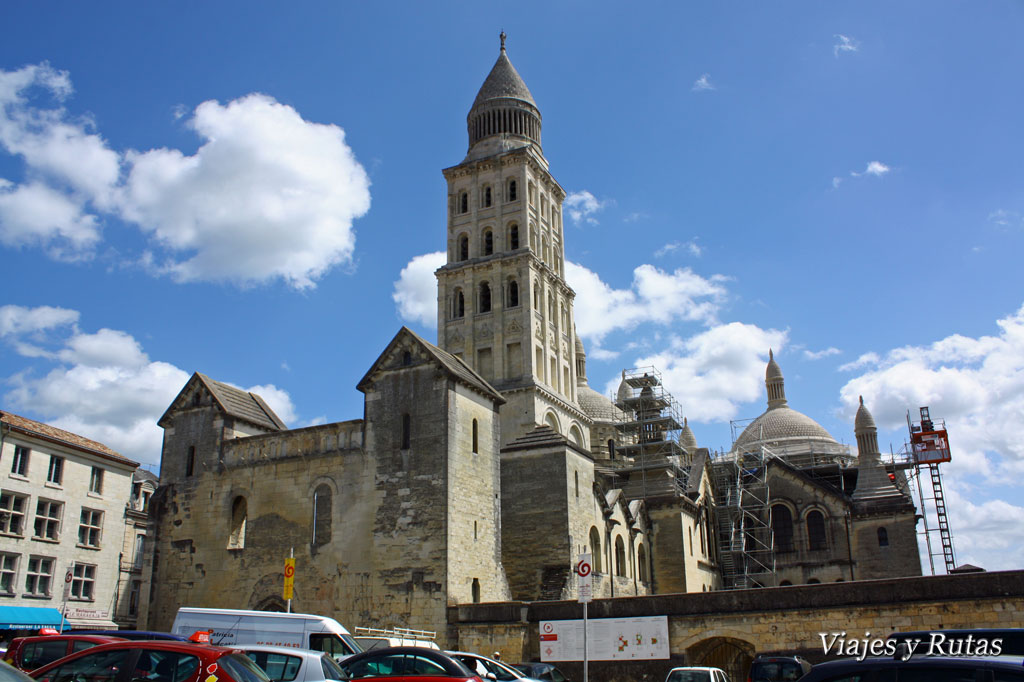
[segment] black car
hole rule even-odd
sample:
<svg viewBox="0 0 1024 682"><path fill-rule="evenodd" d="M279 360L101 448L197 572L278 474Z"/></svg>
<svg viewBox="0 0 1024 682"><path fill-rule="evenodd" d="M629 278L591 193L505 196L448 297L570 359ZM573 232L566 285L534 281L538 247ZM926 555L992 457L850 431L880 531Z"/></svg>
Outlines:
<svg viewBox="0 0 1024 682"><path fill-rule="evenodd" d="M766 656L762 655L755 658L751 666L747 682L793 682L800 679L812 669L811 664L804 658L797 656Z"/></svg>
<svg viewBox="0 0 1024 682"><path fill-rule="evenodd" d="M807 675L801 678L801 682L1024 682L1024 666L1021 657L959 657L915 656L906 661L895 657L859 659L854 658L829 661L815 665Z"/></svg>
<svg viewBox="0 0 1024 682"><path fill-rule="evenodd" d="M888 640L909 643L914 655L943 655L956 657L967 656L994 656L1005 655L1024 656L1024 629L992 629L976 628L974 629L952 629L894 632L888 636Z"/></svg>

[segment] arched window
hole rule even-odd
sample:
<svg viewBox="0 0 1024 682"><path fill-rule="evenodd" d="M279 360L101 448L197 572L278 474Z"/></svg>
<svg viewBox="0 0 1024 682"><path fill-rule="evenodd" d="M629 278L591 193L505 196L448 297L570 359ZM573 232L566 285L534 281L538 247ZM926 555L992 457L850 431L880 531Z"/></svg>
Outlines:
<svg viewBox="0 0 1024 682"><path fill-rule="evenodd" d="M578 498L579 496L579 478L578 471L574 471L574 479L575 497Z"/></svg>
<svg viewBox="0 0 1024 682"><path fill-rule="evenodd" d="M583 447L584 443L582 434L579 428L574 424L570 427L569 434L569 441L578 446Z"/></svg>
<svg viewBox="0 0 1024 682"><path fill-rule="evenodd" d="M464 261L469 259L469 240L467 235L461 235L458 240L459 258L460 261Z"/></svg>
<svg viewBox="0 0 1024 682"><path fill-rule="evenodd" d="M461 289L456 289L453 299L453 307L452 314L453 318L462 318L465 314L465 300L464 295Z"/></svg>
<svg viewBox="0 0 1024 682"><path fill-rule="evenodd" d="M512 224L509 229L509 250L515 250L519 248L519 232L517 224Z"/></svg>
<svg viewBox="0 0 1024 682"><path fill-rule="evenodd" d="M534 307L537 312L541 312L540 294L540 290L539 283L535 279L533 291L534 295Z"/></svg>
<svg viewBox="0 0 1024 682"><path fill-rule="evenodd" d="M615 443L613 439L609 439L607 442L608 450L609 454L609 458L614 459L615 457Z"/></svg>
<svg viewBox="0 0 1024 682"><path fill-rule="evenodd" d="M481 592L480 583L478 578L473 578L471 590L472 594L472 603L480 603L481 599Z"/></svg>
<svg viewBox="0 0 1024 682"><path fill-rule="evenodd" d="M885 547L889 546L889 542L887 530L885 527L879 527L877 530L878 543L879 547Z"/></svg>
<svg viewBox="0 0 1024 682"><path fill-rule="evenodd" d="M472 424L472 453L479 453L478 444L478 423L476 419L473 419Z"/></svg>
<svg viewBox="0 0 1024 682"><path fill-rule="evenodd" d="M231 531L229 537L227 549L240 549L244 548L245 538L245 532L247 516L247 503L245 497L241 496L237 496L233 501L231 513Z"/></svg>
<svg viewBox="0 0 1024 682"><path fill-rule="evenodd" d="M479 313L491 312L491 293L489 283L485 282L481 282L479 289Z"/></svg>
<svg viewBox="0 0 1024 682"><path fill-rule="evenodd" d="M594 572L598 573L602 573L601 548L600 535L596 527L592 527L589 534L590 546L592 557L592 563Z"/></svg>
<svg viewBox="0 0 1024 682"><path fill-rule="evenodd" d="M626 564L624 544L623 540L621 536L617 536L615 542L615 574L620 577L625 577L626 573Z"/></svg>
<svg viewBox="0 0 1024 682"><path fill-rule="evenodd" d="M509 294L508 298L509 304L508 302L509 307L515 307L519 306L519 292L518 283L514 280L510 280L508 290Z"/></svg>
<svg viewBox="0 0 1024 682"><path fill-rule="evenodd" d="M468 213L468 192L462 192L460 196L460 213Z"/></svg>
<svg viewBox="0 0 1024 682"><path fill-rule="evenodd" d="M402 415L402 442L401 449L406 450L410 448L411 440L411 416L407 413Z"/></svg>
<svg viewBox="0 0 1024 682"><path fill-rule="evenodd" d="M784 580L779 583L779 586L790 586L792 585L791 581L787 580Z"/></svg>
<svg viewBox="0 0 1024 682"><path fill-rule="evenodd" d="M487 230L484 234L484 255L489 255L493 254L493 234L491 230Z"/></svg>
<svg viewBox="0 0 1024 682"><path fill-rule="evenodd" d="M793 550L793 531L792 514L787 506L780 504L776 504L771 507L771 527L773 535L775 550L779 552L788 552Z"/></svg>
<svg viewBox="0 0 1024 682"><path fill-rule="evenodd" d="M640 581L644 583L649 581L647 566L647 559L646 550L643 544L640 544L637 551L637 556L638 572Z"/></svg>
<svg viewBox="0 0 1024 682"><path fill-rule="evenodd" d="M516 201L518 197L517 196L517 183L515 179L510 179L508 186L508 201Z"/></svg>
<svg viewBox="0 0 1024 682"><path fill-rule="evenodd" d="M483 198L483 203L484 207L490 207L492 204L492 192L491 187L488 185L484 187Z"/></svg>
<svg viewBox="0 0 1024 682"><path fill-rule="evenodd" d="M806 519L806 525L808 540L808 547L811 551L825 549L827 545L825 522L824 515L819 511L815 510L808 513Z"/></svg>
<svg viewBox="0 0 1024 682"><path fill-rule="evenodd" d="M820 584L820 580L815 578L812 578L807 581L807 584Z"/></svg>
<svg viewBox="0 0 1024 682"><path fill-rule="evenodd" d="M313 546L321 546L330 542L332 531L332 489L326 484L321 484L314 490L313 503Z"/></svg>

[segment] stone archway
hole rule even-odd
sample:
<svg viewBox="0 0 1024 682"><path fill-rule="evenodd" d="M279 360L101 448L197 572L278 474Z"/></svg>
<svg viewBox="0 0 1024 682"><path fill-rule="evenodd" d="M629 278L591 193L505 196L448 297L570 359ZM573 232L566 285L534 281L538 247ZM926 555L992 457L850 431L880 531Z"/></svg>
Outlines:
<svg viewBox="0 0 1024 682"><path fill-rule="evenodd" d="M755 651L754 644L738 639L722 637L713 637L699 642L691 646L686 652L687 665L716 667L725 671L731 682L746 682Z"/></svg>
<svg viewBox="0 0 1024 682"><path fill-rule="evenodd" d="M286 611L286 604L281 595L284 578L284 573L272 573L266 575L257 582L252 591L249 601L250 610L281 612Z"/></svg>

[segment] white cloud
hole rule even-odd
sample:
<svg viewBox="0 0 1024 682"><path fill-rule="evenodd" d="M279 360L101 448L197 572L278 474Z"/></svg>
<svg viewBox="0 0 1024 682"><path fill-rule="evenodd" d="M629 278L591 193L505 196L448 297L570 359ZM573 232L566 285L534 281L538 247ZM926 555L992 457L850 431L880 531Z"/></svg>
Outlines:
<svg viewBox="0 0 1024 682"><path fill-rule="evenodd" d="M667 243L654 253L655 258L661 258L668 254L679 250L684 249L694 257L700 257L703 253L703 248L697 243L696 239L684 243L676 242Z"/></svg>
<svg viewBox="0 0 1024 682"><path fill-rule="evenodd" d="M834 347L830 347L826 349L818 351L812 351L805 349L802 352L807 359L814 360L818 360L827 357L841 354L843 352L839 349Z"/></svg>
<svg viewBox="0 0 1024 682"><path fill-rule="evenodd" d="M433 272L446 263L446 254L442 251L415 256L402 270L398 279L394 284L392 298L398 306L398 314L401 320L419 323L429 328L437 329L437 280Z"/></svg>
<svg viewBox="0 0 1024 682"><path fill-rule="evenodd" d="M636 267L630 289L617 290L604 283L597 274L580 265L566 261L566 280L577 293L574 310L578 334L599 343L603 337L613 330L632 328L643 322L666 324L677 320L694 321L706 324L714 323L721 305L726 298L725 277L717 275L705 279L688 268L677 269L670 273L647 264Z"/></svg>
<svg viewBox="0 0 1024 682"><path fill-rule="evenodd" d="M832 181L832 185L833 189L838 189L838 188L842 182L842 178L837 176L838 177L833 177Z"/></svg>
<svg viewBox="0 0 1024 682"><path fill-rule="evenodd" d="M54 259L72 261L89 257L93 248L100 238L99 227L96 217L85 213L83 204L48 186L37 182L19 185L0 178L0 243L11 247L36 246L45 248Z"/></svg>
<svg viewBox="0 0 1024 682"><path fill-rule="evenodd" d="M1003 228L1018 227L1024 226L1024 219L1018 212L999 209L989 214L988 219L990 222Z"/></svg>
<svg viewBox="0 0 1024 682"><path fill-rule="evenodd" d="M564 204L574 222L578 224L582 219L591 224L598 224L597 219L593 215L601 210L607 205L607 201L599 201L590 191L585 190L578 192L573 192L566 197Z"/></svg>
<svg viewBox="0 0 1024 682"><path fill-rule="evenodd" d="M766 330L753 325L734 322L715 326L686 339L675 337L671 341L668 348L655 354L638 358L633 365L637 367L655 366L661 373L666 389L679 401L683 414L693 421L723 421L737 417L738 406L764 396L763 376L769 347L777 352L786 345L787 332L771 329ZM605 393L617 390L619 379L614 379L605 386Z"/></svg>
<svg viewBox="0 0 1024 682"><path fill-rule="evenodd" d="M136 339L121 330L102 329L92 334L77 331L78 311L52 307L24 308L5 305L0 311L0 337L17 347L24 336L50 335L46 343L60 345L62 350L46 356L58 364L41 376L28 369L6 379L9 389L3 399L16 411L42 416L45 422L103 443L127 457L150 466L159 466L163 432L156 422L191 375L168 363L149 359ZM295 411L287 392L271 384L245 389L259 394L284 421L295 420Z"/></svg>
<svg viewBox="0 0 1024 682"><path fill-rule="evenodd" d="M957 564L971 563L991 571L1020 569L1024 564L1024 508L999 499L988 499L979 503L972 502L954 486L946 485L944 491L946 499L950 527L954 537L954 546ZM937 528L937 521L932 513L929 528ZM932 538L933 552L937 549L938 536ZM927 561L927 553L922 551L923 561ZM937 561L941 567L941 552ZM926 564L924 570L929 570Z"/></svg>
<svg viewBox="0 0 1024 682"><path fill-rule="evenodd" d="M839 392L849 416L856 408L858 396L863 396L880 426L891 429L904 427L907 409L928 405L934 417L943 418L956 435L956 459L968 467L991 459L991 475L997 478L1011 470L1024 469L1024 443L1017 433L1019 424L1024 422L1024 310L1024 305L1014 313L998 321L999 335L974 338L952 335L926 346L896 348L880 356L865 355L845 368L850 369L874 365L869 371L848 381Z"/></svg>
<svg viewBox="0 0 1024 682"><path fill-rule="evenodd" d="M844 364L839 367L839 371L852 371L870 365L878 365L881 361L880 355L871 351L860 356L854 361Z"/></svg>
<svg viewBox="0 0 1024 682"><path fill-rule="evenodd" d="M881 177L889 173L891 171L891 167L879 161L870 161L867 165L865 171L859 173L854 171L849 172L852 177L860 177L866 175L872 175L876 177Z"/></svg>
<svg viewBox="0 0 1024 682"><path fill-rule="evenodd" d="M833 47L835 57L838 58L841 52L857 52L859 49L860 43L854 39L845 35L837 34L834 36L837 40Z"/></svg>
<svg viewBox="0 0 1024 682"><path fill-rule="evenodd" d="M131 169L124 191L123 214L147 232L172 255L159 268L180 281L203 280L250 284L280 278L296 289L310 288L330 267L351 261L355 238L351 223L370 209L369 178L345 142L342 128L305 121L294 109L263 95L250 95L223 105L211 100L198 105L189 124L205 142L192 157L170 148L128 153L127 162Z"/></svg>
<svg viewBox="0 0 1024 682"><path fill-rule="evenodd" d="M698 92L705 91L712 91L717 88L712 84L709 73L704 73L695 81L690 91Z"/></svg>

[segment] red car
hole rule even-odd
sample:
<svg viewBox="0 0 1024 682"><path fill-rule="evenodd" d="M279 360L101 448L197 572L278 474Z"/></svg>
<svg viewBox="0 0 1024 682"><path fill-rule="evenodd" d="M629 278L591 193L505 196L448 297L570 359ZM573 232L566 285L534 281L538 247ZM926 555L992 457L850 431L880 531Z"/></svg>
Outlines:
<svg viewBox="0 0 1024 682"><path fill-rule="evenodd" d="M103 644L69 656L32 671L29 675L39 682L270 682L266 674L240 650L201 644L160 640L136 640Z"/></svg>
<svg viewBox="0 0 1024 682"><path fill-rule="evenodd" d="M105 643L125 641L121 638L102 635L62 635L57 634L14 638L11 642L2 660L24 671L33 670L71 654Z"/></svg>
<svg viewBox="0 0 1024 682"><path fill-rule="evenodd" d="M481 678L467 668L464 663L443 652L423 647L407 646L398 646L371 650L360 653L339 661L339 665L348 676L348 680L375 678L373 682L482 682Z"/></svg>

